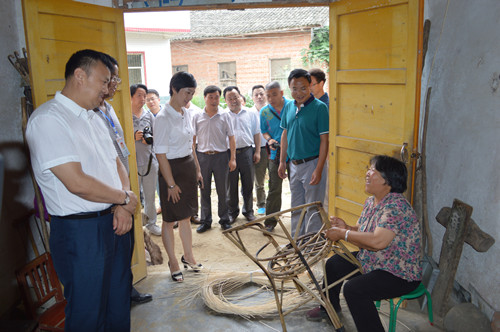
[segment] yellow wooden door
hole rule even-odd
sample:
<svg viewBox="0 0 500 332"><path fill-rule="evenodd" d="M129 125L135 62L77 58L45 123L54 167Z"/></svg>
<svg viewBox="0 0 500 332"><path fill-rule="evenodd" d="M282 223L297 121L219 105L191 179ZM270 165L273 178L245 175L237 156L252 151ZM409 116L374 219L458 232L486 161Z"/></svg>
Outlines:
<svg viewBox="0 0 500 332"><path fill-rule="evenodd" d="M367 0L341 1L330 4L330 38L331 42L330 69L330 102L329 201L329 214L340 217L350 224L356 223L367 195L364 191L364 178L369 160L373 155L384 154L399 158L402 145L407 142L410 151L414 144L414 127L417 110L415 106L417 85L418 21L419 5L417 0ZM410 175L412 165L407 163Z"/></svg>
<svg viewBox="0 0 500 332"><path fill-rule="evenodd" d="M132 190L139 196L137 169L135 157L135 146L133 136L133 125L130 106L130 96L128 88L128 72L123 15L122 10L64 0L23 0L24 23L29 60L32 91L35 107L40 105L54 96L56 91L63 89L65 64L71 55L75 52L82 49L93 49L107 53L116 58L119 63L122 84L116 93L112 103L124 130L126 143L131 153L129 159ZM134 233L135 237L135 248L132 260L132 269L134 276L134 282L146 277L146 267L141 215L139 208L135 215Z"/></svg>

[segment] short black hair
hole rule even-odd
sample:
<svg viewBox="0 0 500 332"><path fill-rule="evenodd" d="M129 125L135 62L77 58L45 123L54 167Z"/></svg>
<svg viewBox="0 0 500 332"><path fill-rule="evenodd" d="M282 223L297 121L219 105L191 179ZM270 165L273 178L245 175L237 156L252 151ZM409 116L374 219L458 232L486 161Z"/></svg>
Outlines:
<svg viewBox="0 0 500 332"><path fill-rule="evenodd" d="M130 86L130 93L132 98L135 94L138 88L141 88L145 90L146 94L148 93L148 89L147 89L146 85L142 84L135 84Z"/></svg>
<svg viewBox="0 0 500 332"><path fill-rule="evenodd" d="M174 89L178 92L183 88L195 88L197 87L197 83L193 75L187 72L181 71L179 71L173 75L170 82L170 86L169 91L171 97L173 94L173 89Z"/></svg>
<svg viewBox="0 0 500 332"><path fill-rule="evenodd" d="M251 88L253 89L251 91L253 95L254 90L258 89L262 89L266 90L265 89L263 85L255 85Z"/></svg>
<svg viewBox="0 0 500 332"><path fill-rule="evenodd" d="M147 92L147 94L151 94L151 93L155 94L159 99L160 96L158 91L154 89L148 89Z"/></svg>
<svg viewBox="0 0 500 332"><path fill-rule="evenodd" d="M220 96L222 92L220 88L214 85L208 85L204 90L204 97L211 93L218 92Z"/></svg>
<svg viewBox="0 0 500 332"><path fill-rule="evenodd" d="M226 97L226 93L231 91L236 90L240 96L241 94L241 93L238 87L236 86L229 86L224 89L223 94L224 98Z"/></svg>
<svg viewBox="0 0 500 332"><path fill-rule="evenodd" d="M316 79L318 83L324 81L322 82L326 82L326 75L322 70L318 68L314 68L314 69L309 70L309 74L315 78Z"/></svg>
<svg viewBox="0 0 500 332"><path fill-rule="evenodd" d="M406 165L401 161L395 158L384 155L378 155L371 158L370 162L381 175L387 183L391 188L390 192L402 193L406 191L407 187L407 180L408 174Z"/></svg>
<svg viewBox="0 0 500 332"><path fill-rule="evenodd" d="M291 71L288 77L288 84L290 85L292 79L296 78L295 79L303 77L307 79L310 84L311 80L311 76L307 70L301 69L295 69Z"/></svg>
<svg viewBox="0 0 500 332"><path fill-rule="evenodd" d="M110 62L114 65L118 66L118 61L112 56L108 54L107 55L109 58Z"/></svg>
<svg viewBox="0 0 500 332"><path fill-rule="evenodd" d="M110 56L104 53L97 51L89 49L85 49L76 52L70 57L66 64L65 69L65 79L67 79L74 75L74 71L78 68L83 69L90 76L90 68L98 62L100 61L112 72L114 66L110 60Z"/></svg>

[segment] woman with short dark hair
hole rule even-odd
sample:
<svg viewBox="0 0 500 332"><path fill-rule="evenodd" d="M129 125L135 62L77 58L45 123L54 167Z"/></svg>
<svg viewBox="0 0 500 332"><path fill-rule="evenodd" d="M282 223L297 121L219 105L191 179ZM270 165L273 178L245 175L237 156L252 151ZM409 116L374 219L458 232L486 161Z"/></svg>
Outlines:
<svg viewBox="0 0 500 332"><path fill-rule="evenodd" d="M344 283L343 294L358 331L384 332L374 301L398 297L414 290L420 285L422 270L420 252L421 235L420 226L413 209L402 193L406 190L407 172L405 164L394 158L379 155L371 159L370 166L365 177L365 191L372 195L366 201L356 226L349 226L341 218L331 217L332 226L325 234L332 241L345 240L360 248L358 252L353 253L361 263L363 274L357 273ZM335 282L357 268L357 267L336 254L326 262L326 275L328 284ZM333 307L337 312L341 311L339 296L342 282L329 289L329 298ZM322 306L308 311L307 318L311 320L320 320L328 316Z"/></svg>
<svg viewBox="0 0 500 332"><path fill-rule="evenodd" d="M191 123L191 116L184 106L191 100L195 92L197 84L193 76L185 72L178 72L170 80L170 91L171 99L157 115L154 125L155 138L154 146L161 173L159 183L161 207L163 220L162 231L162 239L168 256L172 279L177 282L182 282L184 278L175 255L174 234L174 223L178 221L179 233L184 251L181 261L186 269L189 266L195 273L204 267L200 264L196 264L192 248L192 236L190 222L190 218L198 212L198 199L197 184L202 178L197 158L193 148L193 129Z"/></svg>

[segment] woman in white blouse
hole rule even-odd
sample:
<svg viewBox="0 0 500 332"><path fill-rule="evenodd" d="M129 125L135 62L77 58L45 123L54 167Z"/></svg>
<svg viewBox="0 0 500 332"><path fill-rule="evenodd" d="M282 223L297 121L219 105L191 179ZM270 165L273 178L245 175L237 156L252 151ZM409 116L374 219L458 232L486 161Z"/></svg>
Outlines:
<svg viewBox="0 0 500 332"><path fill-rule="evenodd" d="M190 267L194 272L198 272L203 268L202 264L197 264L192 251L192 236L190 222L191 216L196 215L198 210L197 183L202 182L202 178L197 158L193 148L193 132L190 115L185 107L194 95L197 84L193 75L185 72L177 72L170 81L170 91L171 99L157 115L154 125L154 147L160 170L160 197L163 221L162 228L162 238L168 257L171 276L174 281L181 283L184 279L178 261L175 256L174 235L174 223L178 221L180 236L184 252L181 261L186 269Z"/></svg>

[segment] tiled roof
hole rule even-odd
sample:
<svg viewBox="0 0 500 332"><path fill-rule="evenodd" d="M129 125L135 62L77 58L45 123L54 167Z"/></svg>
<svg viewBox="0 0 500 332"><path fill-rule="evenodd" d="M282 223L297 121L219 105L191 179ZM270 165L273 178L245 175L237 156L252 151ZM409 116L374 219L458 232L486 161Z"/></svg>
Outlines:
<svg viewBox="0 0 500 332"><path fill-rule="evenodd" d="M173 40L198 39L247 34L252 34L264 32L272 32L300 28L306 28L319 27L328 24L329 14L329 7L294 7L290 8L268 8L237 10L225 10L191 11L191 32L176 36Z"/></svg>

